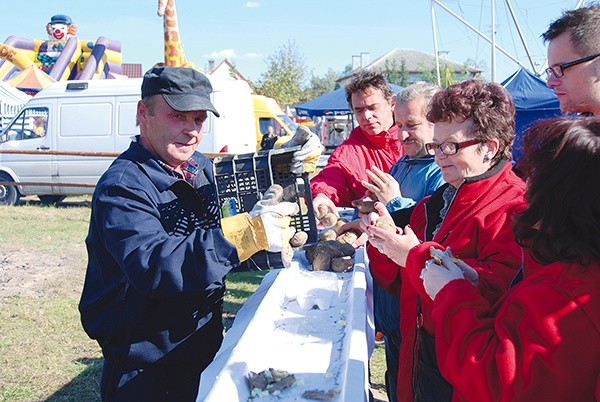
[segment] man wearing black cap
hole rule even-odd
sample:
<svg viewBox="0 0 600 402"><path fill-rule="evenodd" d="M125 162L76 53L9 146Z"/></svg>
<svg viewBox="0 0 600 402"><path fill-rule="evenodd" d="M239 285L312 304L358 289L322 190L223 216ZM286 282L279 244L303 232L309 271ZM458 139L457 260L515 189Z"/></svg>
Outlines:
<svg viewBox="0 0 600 402"><path fill-rule="evenodd" d="M221 318L225 274L258 250L283 251L295 229L289 228L289 216L299 212L296 204L283 202L276 205L258 205L248 214L237 214L233 232L221 225L211 161L195 151L202 138L202 128L209 112L220 116L210 100L211 84L205 76L194 69L175 67L155 67L144 75L141 98L136 112L141 135L113 163L98 182L93 198L89 232L86 241L89 261L79 308L83 326L88 335L99 342L104 356L101 391L103 401L194 401L196 396L201 372L211 362L221 343L223 328Z"/></svg>

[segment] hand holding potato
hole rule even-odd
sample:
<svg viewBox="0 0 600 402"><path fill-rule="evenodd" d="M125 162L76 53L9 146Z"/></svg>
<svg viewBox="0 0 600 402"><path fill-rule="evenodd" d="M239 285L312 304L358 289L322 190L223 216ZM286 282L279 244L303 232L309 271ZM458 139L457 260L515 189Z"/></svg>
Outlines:
<svg viewBox="0 0 600 402"><path fill-rule="evenodd" d="M408 225L403 231L397 228L393 231L376 225L376 220L367 227L367 233L369 237L369 242L381 252L386 255L396 263L401 266L405 266L408 253L411 248L419 244L419 240ZM375 207L381 217L386 216L390 216L383 203L377 202ZM389 222L384 225L389 224ZM383 225L384 223L379 224Z"/></svg>
<svg viewBox="0 0 600 402"><path fill-rule="evenodd" d="M333 227L339 218L337 208L334 204L329 198L322 194L318 194L313 200L313 206L315 213L317 219L322 228L329 227Z"/></svg>

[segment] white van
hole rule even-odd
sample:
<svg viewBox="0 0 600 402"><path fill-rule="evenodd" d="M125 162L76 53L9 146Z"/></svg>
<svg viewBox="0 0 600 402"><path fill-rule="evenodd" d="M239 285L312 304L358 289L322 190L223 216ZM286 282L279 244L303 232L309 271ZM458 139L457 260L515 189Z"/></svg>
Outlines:
<svg viewBox="0 0 600 402"><path fill-rule="evenodd" d="M0 182L20 182L19 186L0 185L0 204L17 204L21 196L36 195L45 203L59 202L67 195L93 194L95 184L114 158L114 153L120 153L128 147L132 137L140 133L136 123L136 110L141 92L141 79L106 79L85 81L62 81L51 85L29 100L18 115L14 118L0 135L0 173ZM204 153L226 152L231 153L255 152L256 148L253 109L251 90L245 81L211 81L214 91L210 98L222 117L216 118L210 113L204 127L204 135L198 150ZM34 154L10 153L26 151ZM38 155L34 151L46 151ZM91 156L84 153L96 153Z"/></svg>

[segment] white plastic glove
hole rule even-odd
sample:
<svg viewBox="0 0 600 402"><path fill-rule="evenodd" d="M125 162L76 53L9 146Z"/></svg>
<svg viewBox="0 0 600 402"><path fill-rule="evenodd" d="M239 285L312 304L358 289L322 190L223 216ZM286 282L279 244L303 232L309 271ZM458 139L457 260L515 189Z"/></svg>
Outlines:
<svg viewBox="0 0 600 402"><path fill-rule="evenodd" d="M283 145L283 147L290 147L301 146L301 149L294 152L290 166L291 172L295 174L310 173L314 172L316 169L317 163L321 154L324 149L317 135L313 133L305 126L298 126L296 132L289 142Z"/></svg>

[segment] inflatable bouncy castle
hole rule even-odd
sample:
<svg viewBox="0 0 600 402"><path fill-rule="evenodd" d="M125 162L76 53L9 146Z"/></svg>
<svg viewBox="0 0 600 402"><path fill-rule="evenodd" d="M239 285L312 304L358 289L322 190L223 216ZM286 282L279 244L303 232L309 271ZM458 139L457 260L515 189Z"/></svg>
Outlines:
<svg viewBox="0 0 600 402"><path fill-rule="evenodd" d="M122 75L121 42L101 36L96 41L86 40L78 40L76 36L77 27L67 15L53 15L46 26L48 40L29 39L13 36L9 36L0 46L0 79L29 94L34 94L54 81L78 79L95 79L116 78Z"/></svg>

